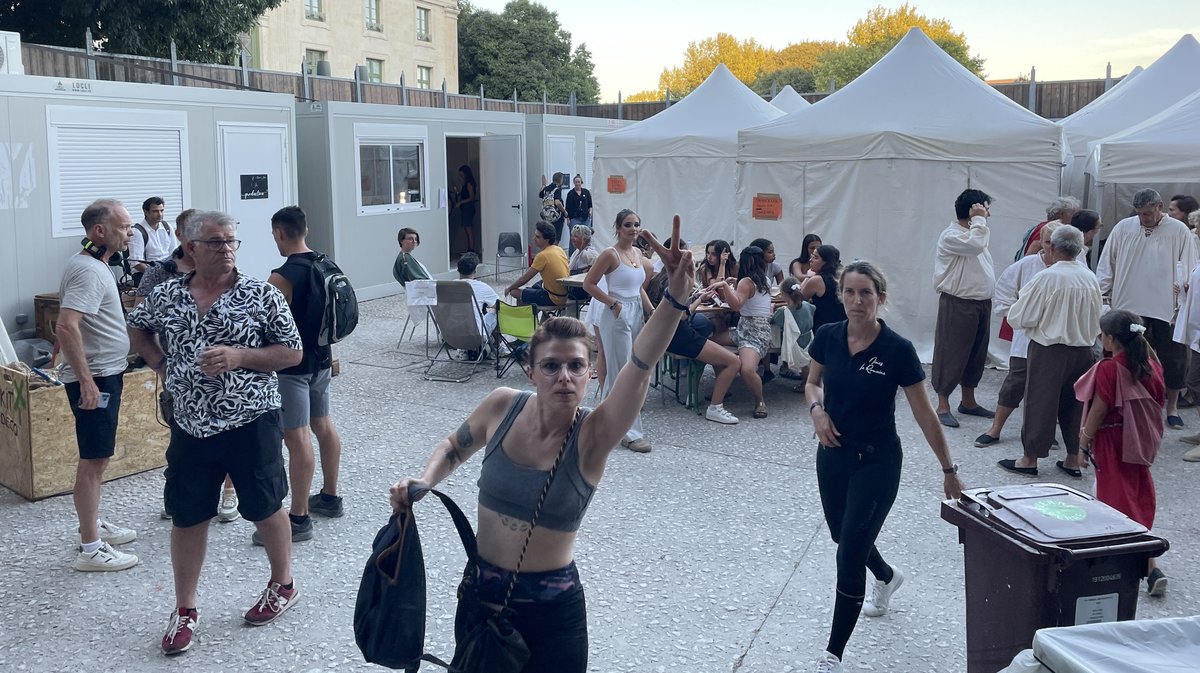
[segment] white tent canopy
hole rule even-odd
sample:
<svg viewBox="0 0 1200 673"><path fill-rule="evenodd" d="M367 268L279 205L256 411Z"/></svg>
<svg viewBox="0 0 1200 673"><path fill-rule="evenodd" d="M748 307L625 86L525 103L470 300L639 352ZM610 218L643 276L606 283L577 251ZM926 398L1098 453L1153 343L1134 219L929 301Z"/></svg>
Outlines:
<svg viewBox="0 0 1200 673"><path fill-rule="evenodd" d="M1060 122L1064 129L1072 154L1065 176L1065 192L1085 199L1085 172L1090 143L1106 138L1143 122L1178 102L1200 88L1200 43L1190 34L1184 36L1167 52L1134 78L1128 77L1107 93Z"/></svg>
<svg viewBox="0 0 1200 673"><path fill-rule="evenodd" d="M799 253L803 236L813 232L841 250L844 261L860 258L876 262L892 280L885 318L916 344L922 357L929 358L938 301L932 285L933 260L938 234L954 220L953 201L966 188L979 188L993 197L991 248L1000 272L1028 226L1040 220L1047 204L1057 196L1064 149L1061 128L1014 103L961 66L917 29L913 29L879 62L840 91L814 105L739 134L738 205L738 239L771 238L783 264ZM783 201L783 221L753 219L751 209L756 194L779 194ZM1006 344L991 349L1006 359Z"/></svg>
<svg viewBox="0 0 1200 673"><path fill-rule="evenodd" d="M790 113L812 105L804 98L790 85L786 85L771 99L771 104L783 111L785 113Z"/></svg>
<svg viewBox="0 0 1200 673"><path fill-rule="evenodd" d="M1090 177L1089 206L1099 210L1106 222L1114 222L1129 209L1133 192L1144 187L1155 187L1165 199L1176 193L1200 194L1200 89L1185 99L1142 123L1091 144L1086 170Z"/></svg>
<svg viewBox="0 0 1200 673"><path fill-rule="evenodd" d="M595 143L593 200L597 245L613 241L612 223L618 210L630 208L638 212L645 226L661 236L668 234L672 215L678 212L683 220L686 239L693 241L732 237L736 212L733 201L737 130L772 120L785 114L738 81L724 65L719 65L703 84L674 105L652 117L621 130L598 136ZM611 177L625 178L625 193L609 193Z"/></svg>

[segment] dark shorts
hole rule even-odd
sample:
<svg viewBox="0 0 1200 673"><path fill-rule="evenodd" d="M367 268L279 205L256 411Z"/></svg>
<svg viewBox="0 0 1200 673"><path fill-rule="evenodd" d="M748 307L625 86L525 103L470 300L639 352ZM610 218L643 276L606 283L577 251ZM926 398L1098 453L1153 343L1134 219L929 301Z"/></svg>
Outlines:
<svg viewBox="0 0 1200 673"><path fill-rule="evenodd" d="M106 408L98 408L91 410L82 410L78 408L81 392L80 383L76 382L65 384L68 400L75 419L76 435L80 459L101 459L110 458L115 454L116 437L123 385L123 373L110 376L94 377L94 381L101 395L108 393L109 401Z"/></svg>
<svg viewBox="0 0 1200 673"><path fill-rule="evenodd" d="M167 454L166 482L164 500L176 526L190 527L207 521L216 515L225 474L230 476L238 496L238 510L246 520L254 522L266 519L280 509L288 490L282 452L282 429L279 410L269 410L245 425L205 438L196 438L173 424Z"/></svg>
<svg viewBox="0 0 1200 673"><path fill-rule="evenodd" d="M685 320L681 320L666 350L670 354L689 359L697 359L713 330L711 322L707 317L701 314L696 314Z"/></svg>
<svg viewBox="0 0 1200 673"><path fill-rule="evenodd" d="M521 292L520 302L523 304L528 304L540 306L557 306L552 299L550 292L539 285L531 287L523 288Z"/></svg>

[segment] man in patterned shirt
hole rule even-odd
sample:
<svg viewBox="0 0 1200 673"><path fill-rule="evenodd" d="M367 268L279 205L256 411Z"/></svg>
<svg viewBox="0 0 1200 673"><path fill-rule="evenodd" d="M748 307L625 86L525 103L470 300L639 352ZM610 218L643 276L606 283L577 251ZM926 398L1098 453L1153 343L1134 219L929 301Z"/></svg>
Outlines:
<svg viewBox="0 0 1200 673"><path fill-rule="evenodd" d="M246 520L254 522L266 548L271 574L270 582L244 618L252 625L267 624L292 605L298 596L291 575L291 534L288 516L281 506L288 488L282 457L281 401L275 372L301 362L302 341L283 295L269 284L236 271L236 222L223 212L198 212L184 225L185 243L196 269L187 276L162 283L127 317L132 345L164 380L175 401L167 463L165 499L173 517L171 552L177 603L161 645L165 654L177 654L189 649L197 622L196 592L206 547L209 520L216 515L224 476L229 473L239 496L238 510Z"/></svg>

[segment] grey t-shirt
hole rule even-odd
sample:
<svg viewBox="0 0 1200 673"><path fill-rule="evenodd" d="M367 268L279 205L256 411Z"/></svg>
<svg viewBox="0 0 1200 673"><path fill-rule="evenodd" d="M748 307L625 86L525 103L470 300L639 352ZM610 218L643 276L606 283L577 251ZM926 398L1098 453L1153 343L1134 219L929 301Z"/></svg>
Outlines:
<svg viewBox="0 0 1200 673"><path fill-rule="evenodd" d="M83 348L92 377L121 374L126 368L130 346L122 302L116 282L107 264L89 255L75 253L67 263L59 291L61 308L75 310L82 314L80 329ZM67 382L78 381L69 364L63 371L62 381Z"/></svg>

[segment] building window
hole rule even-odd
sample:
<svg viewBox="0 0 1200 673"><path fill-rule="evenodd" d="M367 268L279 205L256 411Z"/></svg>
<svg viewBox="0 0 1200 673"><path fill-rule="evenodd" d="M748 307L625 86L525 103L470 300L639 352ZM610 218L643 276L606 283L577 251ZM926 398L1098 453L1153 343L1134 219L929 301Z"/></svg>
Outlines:
<svg viewBox="0 0 1200 673"><path fill-rule="evenodd" d="M367 58L366 61L367 81L374 83L383 83L383 60Z"/></svg>
<svg viewBox="0 0 1200 673"><path fill-rule="evenodd" d="M369 211L391 211L424 208L424 167L423 163L424 143L419 141L409 141L382 143L375 141L363 141L359 146L361 190L359 203L363 209Z"/></svg>
<svg viewBox="0 0 1200 673"><path fill-rule="evenodd" d="M431 10L427 8L417 7L416 22L416 27L417 39L423 41L432 41L430 29L430 20Z"/></svg>
<svg viewBox="0 0 1200 673"><path fill-rule="evenodd" d="M317 73L317 62L327 60L327 52L319 50L307 49L305 51L305 64L306 72L311 75Z"/></svg>
<svg viewBox="0 0 1200 673"><path fill-rule="evenodd" d="M428 66L417 66L417 87L423 89L431 89L432 77L432 68Z"/></svg>
<svg viewBox="0 0 1200 673"><path fill-rule="evenodd" d="M379 0L364 0L364 20L366 29L374 31L382 31L379 14Z"/></svg>
<svg viewBox="0 0 1200 673"><path fill-rule="evenodd" d="M324 0L305 0L305 17L310 20L325 21Z"/></svg>

